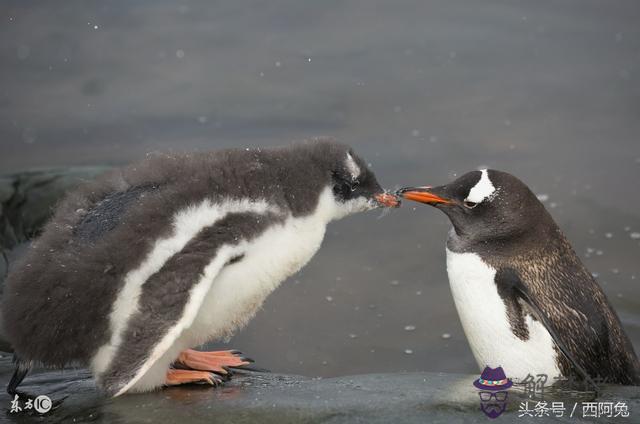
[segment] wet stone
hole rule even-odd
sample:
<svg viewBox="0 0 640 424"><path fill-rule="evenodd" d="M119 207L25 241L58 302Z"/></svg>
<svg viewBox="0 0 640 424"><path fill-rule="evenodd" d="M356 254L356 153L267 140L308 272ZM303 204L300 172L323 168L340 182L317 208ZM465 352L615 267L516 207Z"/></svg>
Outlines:
<svg viewBox="0 0 640 424"><path fill-rule="evenodd" d="M47 413L47 423L87 422L112 423L147 422L168 422L201 423L221 422L234 423L258 422L265 423L314 422L331 423L356 422L379 423L387 422L408 423L488 422L480 410L477 391L472 385L475 375L428 373L373 374L317 379L301 376L270 373L240 372L230 381L218 388L203 386L189 386L175 387L144 394L125 395L114 399L106 398L98 391L87 370L80 369L63 371L38 370L28 376L21 387L25 392L35 395L45 394L55 401L68 396L56 410ZM598 399L625 400L632 414L640 408L640 401L633 387L606 386ZM503 420L509 422L517 418L520 403L528 399L519 385L509 390L509 402ZM568 403L592 401L593 393L561 392L550 388L549 399ZM5 385L13 369L9 354L0 359L0 379ZM0 402L9 418L10 397L4 391L0 396ZM552 417L535 418L537 423L552 422Z"/></svg>

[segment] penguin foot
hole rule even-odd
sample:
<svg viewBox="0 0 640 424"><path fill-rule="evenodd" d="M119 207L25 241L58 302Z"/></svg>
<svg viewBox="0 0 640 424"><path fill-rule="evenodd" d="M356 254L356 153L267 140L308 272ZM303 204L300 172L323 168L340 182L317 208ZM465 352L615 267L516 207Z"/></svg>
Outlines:
<svg viewBox="0 0 640 424"><path fill-rule="evenodd" d="M208 384L216 387L223 384L223 379L219 376L213 373L205 371L188 370L178 369L169 369L166 375L165 386L175 386L185 384Z"/></svg>
<svg viewBox="0 0 640 424"><path fill-rule="evenodd" d="M191 349L188 349L180 353L175 365L179 368L185 368L191 370L206 371L215 373L227 378L233 374L231 368L238 368L249 365L254 362L252 359L242 356L241 352L235 350L217 351L204 352Z"/></svg>

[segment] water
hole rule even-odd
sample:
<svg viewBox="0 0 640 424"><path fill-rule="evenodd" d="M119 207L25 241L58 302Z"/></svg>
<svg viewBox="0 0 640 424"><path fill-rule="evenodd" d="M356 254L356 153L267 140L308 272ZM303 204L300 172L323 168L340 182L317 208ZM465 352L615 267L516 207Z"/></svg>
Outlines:
<svg viewBox="0 0 640 424"><path fill-rule="evenodd" d="M515 173L538 193L603 287L638 351L640 347L640 198L635 187L640 179L640 26L640 4L626 1L534 2L469 1L323 2L276 1L256 7L202 1L160 2L72 2L46 4L24 1L4 5L0 30L0 168L3 173L40 167L129 163L151 151L207 149L235 146L271 146L320 135L330 135L350 144L371 163L382 184L390 188L416 184L440 184L482 165ZM228 343L246 352L262 366L278 372L327 377L366 373L409 371L477 374L477 369L460 326L447 283L443 248L449 222L436 210L408 203L379 220L377 212L349 218L330 226L322 249L304 270L284 283L270 298L251 324Z"/></svg>

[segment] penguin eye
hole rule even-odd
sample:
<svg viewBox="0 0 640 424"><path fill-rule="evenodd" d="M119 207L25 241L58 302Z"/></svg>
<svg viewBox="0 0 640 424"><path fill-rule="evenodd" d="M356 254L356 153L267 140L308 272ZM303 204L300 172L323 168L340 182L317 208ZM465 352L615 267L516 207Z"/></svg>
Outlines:
<svg viewBox="0 0 640 424"><path fill-rule="evenodd" d="M475 208L476 207L478 203L467 200L466 199L463 203L466 208L471 209Z"/></svg>

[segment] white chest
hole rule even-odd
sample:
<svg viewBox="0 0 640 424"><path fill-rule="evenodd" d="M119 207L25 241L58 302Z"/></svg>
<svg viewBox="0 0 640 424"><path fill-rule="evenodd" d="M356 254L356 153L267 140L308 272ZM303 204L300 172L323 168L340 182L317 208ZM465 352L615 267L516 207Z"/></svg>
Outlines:
<svg viewBox="0 0 640 424"><path fill-rule="evenodd" d="M193 343L197 344L216 339L229 337L237 329L243 326L252 318L268 295L285 279L301 269L316 253L324 237L326 224L320 217L311 216L304 218L290 218L281 225L277 225L265 231L262 235L246 244L245 254L241 261L223 269L214 281L189 331Z"/></svg>
<svg viewBox="0 0 640 424"><path fill-rule="evenodd" d="M560 374L556 359L553 340L542 324L527 315L525 320L529 331L529 340L522 340L512 333L505 304L499 295L494 280L496 270L483 262L479 256L473 253L456 253L447 249L447 269L453 298L464 330L472 351L480 369L489 366L493 368L502 365L508 377L515 379L523 379L526 375L547 374L550 379Z"/></svg>
<svg viewBox="0 0 640 424"><path fill-rule="evenodd" d="M208 341L217 340L231 336L236 329L245 325L254 315L268 295L286 278L304 266L320 247L331 213L332 199L330 191L323 195L315 214L302 218L290 217L281 224L274 225L254 239L241 241L237 244L223 246L205 269L191 294L190 304L197 305L190 308L189 303L181 320L183 327L175 326L154 349L154 353L139 372L137 377L129 382L121 392L127 390L142 391L157 387L164 381L167 368L183 349L194 347ZM218 263L222 257L226 261L235 254L243 255L242 259L236 263L225 266ZM211 268L215 270L219 266L224 266L218 271L207 271ZM195 314L193 318L188 318L191 311ZM204 287L201 293L195 290Z"/></svg>

